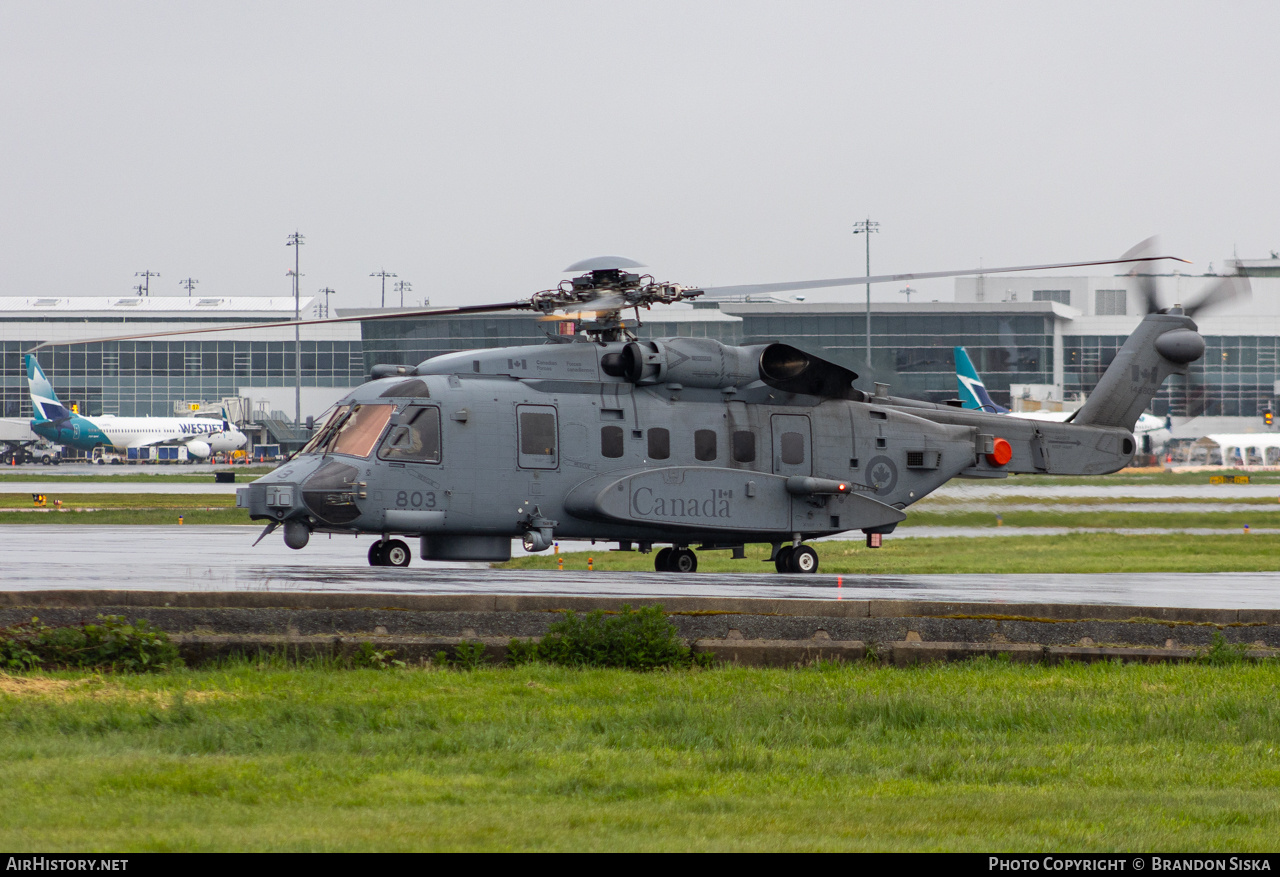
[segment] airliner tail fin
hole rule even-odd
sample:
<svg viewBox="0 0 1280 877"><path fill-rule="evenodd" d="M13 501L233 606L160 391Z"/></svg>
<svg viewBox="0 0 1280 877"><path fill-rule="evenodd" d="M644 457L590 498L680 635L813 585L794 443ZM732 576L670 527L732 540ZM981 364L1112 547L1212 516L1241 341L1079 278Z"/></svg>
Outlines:
<svg viewBox="0 0 1280 877"><path fill-rule="evenodd" d="M992 413L1008 413L1008 409L994 404L980 376L977 372L963 346L955 346L954 354L959 396L963 403L962 408L985 411Z"/></svg>
<svg viewBox="0 0 1280 877"><path fill-rule="evenodd" d="M43 372L35 355L27 353L26 360L29 391L35 415L34 419L38 422L67 420L72 413L61 404Z"/></svg>

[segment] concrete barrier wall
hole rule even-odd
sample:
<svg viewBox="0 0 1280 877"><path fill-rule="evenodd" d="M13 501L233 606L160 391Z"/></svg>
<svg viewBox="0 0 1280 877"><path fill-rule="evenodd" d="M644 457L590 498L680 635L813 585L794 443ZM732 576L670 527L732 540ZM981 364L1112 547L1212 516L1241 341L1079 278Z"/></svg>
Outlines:
<svg viewBox="0 0 1280 877"><path fill-rule="evenodd" d="M1189 660L1209 646L1215 635L1249 646L1258 657L1280 650L1280 610L1225 610L1061 604L956 603L913 601L838 601L701 598L636 599L542 595L392 595L340 593L77 591L0 591L0 626L29 621L34 615L50 625L75 624L106 613L144 619L176 636L189 660L197 662L236 652L285 649L300 654L327 654L349 650L365 640L396 651L399 658L416 661L464 641L483 642L492 657L501 659L511 638L540 637L565 610L584 612L660 603L685 641L724 660L761 666L868 658L901 665L995 654L1026 661Z"/></svg>

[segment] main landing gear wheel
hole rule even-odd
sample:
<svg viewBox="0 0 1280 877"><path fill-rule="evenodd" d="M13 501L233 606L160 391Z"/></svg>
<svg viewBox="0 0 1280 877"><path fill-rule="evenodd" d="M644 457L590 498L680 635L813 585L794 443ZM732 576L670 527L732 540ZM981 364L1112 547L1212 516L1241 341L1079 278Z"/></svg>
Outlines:
<svg viewBox="0 0 1280 877"><path fill-rule="evenodd" d="M668 546L660 549L656 554L654 560L655 571L660 572L665 572L670 571L668 566L669 558L674 548Z"/></svg>
<svg viewBox="0 0 1280 877"><path fill-rule="evenodd" d="M368 557L371 566L388 566L407 567L411 559L411 552L407 544L400 540L377 541L370 547Z"/></svg>
<svg viewBox="0 0 1280 877"><path fill-rule="evenodd" d="M687 548L674 548L667 559L667 571L681 573L692 573L697 571L697 558L695 552Z"/></svg>
<svg viewBox="0 0 1280 877"><path fill-rule="evenodd" d="M792 572L790 565L790 560L793 550L793 546L788 545L780 548L776 554L774 559L776 571L780 573L785 573Z"/></svg>
<svg viewBox="0 0 1280 877"><path fill-rule="evenodd" d="M382 554L384 565L400 567L407 567L411 560L411 552L407 544L400 540L390 540L383 545Z"/></svg>
<svg viewBox="0 0 1280 877"><path fill-rule="evenodd" d="M818 555L810 546L802 545L792 549L788 559L789 572L809 574L816 572L818 567Z"/></svg>

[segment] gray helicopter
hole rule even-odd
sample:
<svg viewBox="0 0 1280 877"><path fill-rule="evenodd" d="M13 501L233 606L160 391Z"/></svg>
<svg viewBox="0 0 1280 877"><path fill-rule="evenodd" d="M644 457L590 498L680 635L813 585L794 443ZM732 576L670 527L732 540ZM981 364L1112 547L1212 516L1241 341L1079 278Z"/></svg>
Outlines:
<svg viewBox="0 0 1280 877"><path fill-rule="evenodd" d="M892 396L883 384L869 394L854 387L855 372L785 343L733 347L705 338L636 339L640 308L693 299L705 291L655 281L630 260L608 257L569 266L583 274L521 302L393 315L397 317L519 308L583 319L575 336L549 335L548 344L447 353L416 365L376 366L370 380L344 398L306 446L279 469L238 491L236 503L271 530L283 526L285 544L302 550L314 532L377 534L367 556L371 565L408 566L412 556L407 537L418 539L421 558L439 561L506 561L515 536L532 552L548 550L557 539L616 542L620 550L653 551L656 571L696 572L698 551L725 550L742 559L746 543L767 543L777 572L814 573L819 559L807 540L859 529L873 548L906 517L905 509L953 478L997 479L1012 473L1103 474L1123 468L1135 454L1134 423L1170 374L1184 375L1206 348L1193 320L1177 306L1148 314L1123 346L1087 401L1068 423L1032 421ZM1150 256L1100 262L760 285L716 290L736 294L977 273L1152 261Z"/></svg>

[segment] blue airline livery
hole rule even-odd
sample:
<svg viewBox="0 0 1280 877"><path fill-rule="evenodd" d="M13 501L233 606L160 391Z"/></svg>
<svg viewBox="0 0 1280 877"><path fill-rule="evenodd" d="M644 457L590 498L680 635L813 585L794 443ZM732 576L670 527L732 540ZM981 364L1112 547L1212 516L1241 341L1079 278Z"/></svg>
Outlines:
<svg viewBox="0 0 1280 877"><path fill-rule="evenodd" d="M1021 419L1061 422L1067 422L1074 412L1037 411L1016 413L994 403L963 346L955 346L954 353L958 389L963 408L1009 415ZM1161 447L1171 436L1171 422L1169 418L1160 418L1148 413L1141 413L1132 432L1141 439L1149 437L1151 447Z"/></svg>
<svg viewBox="0 0 1280 877"><path fill-rule="evenodd" d="M56 443L87 451L100 447L110 452L125 453L128 449L155 446L184 446L190 457L204 459L216 452L232 451L246 445L246 436L229 422L224 408L221 420L202 418L83 416L70 410L61 403L33 354L27 354L26 359L29 388L34 414L29 427L38 435Z"/></svg>
<svg viewBox="0 0 1280 877"><path fill-rule="evenodd" d="M977 372L963 346L955 346L954 351L955 365L960 399L963 403L962 408L1005 414L1010 410L994 403L989 395L981 377Z"/></svg>

